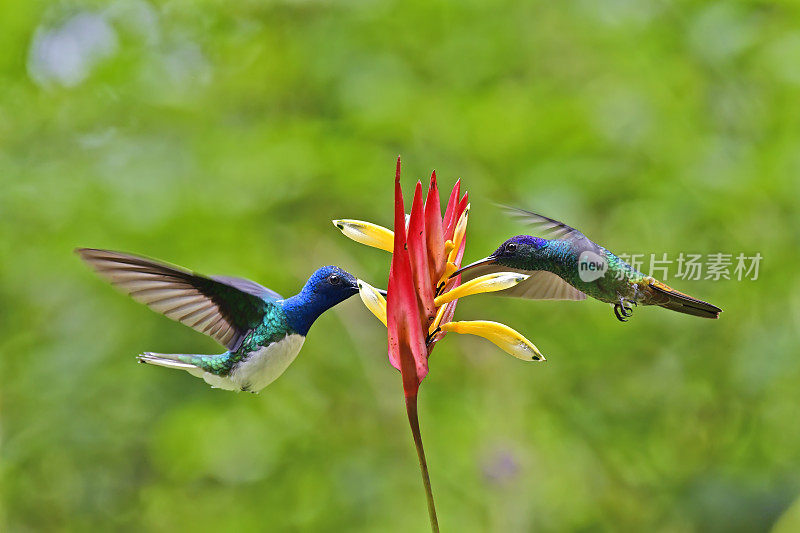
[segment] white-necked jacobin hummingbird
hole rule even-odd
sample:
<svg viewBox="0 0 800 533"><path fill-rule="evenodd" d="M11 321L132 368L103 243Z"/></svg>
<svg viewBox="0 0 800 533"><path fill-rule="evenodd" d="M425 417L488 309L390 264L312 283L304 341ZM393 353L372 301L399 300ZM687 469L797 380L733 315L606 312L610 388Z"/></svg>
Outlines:
<svg viewBox="0 0 800 533"><path fill-rule="evenodd" d="M337 266L324 266L315 271L298 294L285 299L275 292L247 279L215 276L208 277L142 257L113 251L80 248L76 251L98 274L152 309L210 336L228 349L225 353L213 355L143 353L137 357L140 362L185 370L194 376L201 377L213 387L229 390L257 392L279 377L293 361L300 350L311 325L322 313L358 292L357 279Z"/></svg>
<svg viewBox="0 0 800 533"><path fill-rule="evenodd" d="M656 305L678 312L706 318L718 318L720 308L677 291L652 277L640 272L608 250L592 241L579 231L561 222L532 212L514 208L507 208L515 215L551 234L554 238L548 239L525 235L518 235L507 240L489 256L459 269L452 276L467 271L467 279L490 273L511 270L520 271L530 275L528 279L511 288L496 294L530 299L583 300L588 295L601 301L613 304L615 316L624 323L632 313L631 304Z"/></svg>

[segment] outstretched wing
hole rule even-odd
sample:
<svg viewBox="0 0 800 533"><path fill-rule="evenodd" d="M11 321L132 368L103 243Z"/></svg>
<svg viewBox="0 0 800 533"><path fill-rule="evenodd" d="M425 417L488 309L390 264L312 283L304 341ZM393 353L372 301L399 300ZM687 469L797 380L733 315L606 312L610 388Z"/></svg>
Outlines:
<svg viewBox="0 0 800 533"><path fill-rule="evenodd" d="M587 239L585 235L577 229L557 220L529 211L511 206L501 205L511 217L515 218L532 225L549 236L554 238L573 241Z"/></svg>
<svg viewBox="0 0 800 533"><path fill-rule="evenodd" d="M231 350L237 349L243 337L262 321L268 301L282 298L278 294L249 280L226 277L207 277L193 273L187 270L130 254L104 250L80 248L75 252L100 275L108 280L115 286L128 293L133 299L170 318L208 335Z"/></svg>
<svg viewBox="0 0 800 533"><path fill-rule="evenodd" d="M530 224L552 238L567 241L571 243L573 252L579 257L583 252L588 251L601 256L605 255L605 249L600 246L591 240L578 230L562 222L533 212L513 207L505 206L501 206L514 218Z"/></svg>
<svg viewBox="0 0 800 533"><path fill-rule="evenodd" d="M529 275L527 279L508 289L492 293L494 295L539 300L584 300L587 296L581 291L575 288L557 275L543 270L529 271L511 268L499 265L481 265L465 271L462 275L462 280L465 282L480 276L487 274L502 272L516 272Z"/></svg>
<svg viewBox="0 0 800 533"><path fill-rule="evenodd" d="M247 279L234 277L222 276L210 276L211 279L262 299L271 300L280 300L284 298L280 294L253 281Z"/></svg>

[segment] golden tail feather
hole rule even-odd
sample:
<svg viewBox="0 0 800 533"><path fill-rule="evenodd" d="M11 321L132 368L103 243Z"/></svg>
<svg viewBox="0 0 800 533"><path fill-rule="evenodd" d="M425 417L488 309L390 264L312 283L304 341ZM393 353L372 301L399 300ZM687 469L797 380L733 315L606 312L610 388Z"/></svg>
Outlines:
<svg viewBox="0 0 800 533"><path fill-rule="evenodd" d="M651 280L648 285L650 296L647 303L682 313L705 318L717 319L723 310L707 302L692 297L678 291L656 280Z"/></svg>

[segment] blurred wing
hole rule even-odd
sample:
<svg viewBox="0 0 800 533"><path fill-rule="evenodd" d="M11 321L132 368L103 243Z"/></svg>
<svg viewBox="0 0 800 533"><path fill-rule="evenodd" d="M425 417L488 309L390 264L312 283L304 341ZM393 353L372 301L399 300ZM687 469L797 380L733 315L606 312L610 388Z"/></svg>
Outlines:
<svg viewBox="0 0 800 533"><path fill-rule="evenodd" d="M529 275L528 279L508 289L492 293L500 296L504 296L538 300L584 300L587 296L555 274L545 271L529 271L511 268L498 265L482 265L471 269L462 274L462 280L465 282L485 274L501 272L517 272Z"/></svg>
<svg viewBox="0 0 800 533"><path fill-rule="evenodd" d="M133 299L170 318L208 335L231 350L236 350L245 334L261 322L268 304L264 299L279 299L280 295L248 280L224 277L209 278L186 270L134 255L97 249L77 249L76 251L98 274L129 294Z"/></svg>
<svg viewBox="0 0 800 533"><path fill-rule="evenodd" d="M510 206L500 205L507 211L511 217L521 220L532 225L543 232L555 238L566 240L577 240L586 239L585 235L578 230L561 222L554 219L525 210Z"/></svg>

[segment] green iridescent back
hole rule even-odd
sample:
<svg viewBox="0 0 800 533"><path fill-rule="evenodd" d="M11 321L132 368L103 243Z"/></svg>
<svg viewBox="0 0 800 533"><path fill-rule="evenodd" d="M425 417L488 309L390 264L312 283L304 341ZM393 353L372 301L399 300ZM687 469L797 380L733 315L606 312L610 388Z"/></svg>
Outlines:
<svg viewBox="0 0 800 533"><path fill-rule="evenodd" d="M570 240L555 239L547 240L544 247L536 257L529 258L525 265L526 270L546 270L556 274L576 288L594 298L611 303L617 302L620 295L628 295L631 290L631 282L637 282L644 278L644 274L635 269L629 264L608 250L586 239L585 243L592 244L592 249L581 246L582 241L577 242ZM603 277L588 282L581 279L578 266L579 256L586 250L597 252L605 257L609 268Z"/></svg>
<svg viewBox="0 0 800 533"><path fill-rule="evenodd" d="M280 340L294 332L288 322L287 317L280 304L273 302L266 302L262 321L246 335L238 349L234 351L229 351L219 355L187 355L180 358L181 361L195 365L210 373L221 376L228 375L234 366L253 352Z"/></svg>

